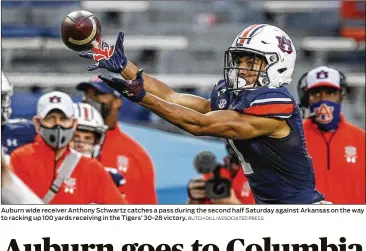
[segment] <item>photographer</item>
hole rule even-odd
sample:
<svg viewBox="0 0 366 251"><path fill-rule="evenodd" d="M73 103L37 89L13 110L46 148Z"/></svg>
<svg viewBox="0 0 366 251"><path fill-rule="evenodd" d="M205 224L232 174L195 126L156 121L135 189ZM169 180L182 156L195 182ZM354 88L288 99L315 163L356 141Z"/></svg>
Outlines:
<svg viewBox="0 0 366 251"><path fill-rule="evenodd" d="M224 158L224 164L218 164L214 155L209 152L202 152L197 155L195 159L195 167L198 172L202 174L201 178L191 180L188 185L188 204L255 204L253 196L251 192L249 184L244 174L240 163L235 154L229 145L225 145L229 154Z"/></svg>

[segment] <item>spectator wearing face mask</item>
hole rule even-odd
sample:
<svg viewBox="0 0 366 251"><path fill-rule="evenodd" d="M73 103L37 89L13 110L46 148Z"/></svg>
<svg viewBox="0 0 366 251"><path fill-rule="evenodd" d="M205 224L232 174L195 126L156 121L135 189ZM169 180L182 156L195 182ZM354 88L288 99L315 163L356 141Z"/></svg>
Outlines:
<svg viewBox="0 0 366 251"><path fill-rule="evenodd" d="M34 142L18 148L11 153L11 164L15 174L39 197L46 203L53 204L87 204L91 203L100 204L127 204L126 200L123 199L109 174L105 171L103 166L95 159L88 158L70 149L69 144L73 137L77 125L77 121L74 116L74 111L72 99L67 94L55 91L46 94L40 97L37 104L37 115L32 119L38 134Z"/></svg>
<svg viewBox="0 0 366 251"><path fill-rule="evenodd" d="M82 91L84 95L84 102L89 104L96 108L101 114L105 124L107 126L107 130L99 159L102 164L107 167L116 168L125 179L125 183L119 190L131 204L156 204L157 202L155 183L155 178L154 167L151 158L144 148L138 142L121 130L118 120L118 115L123 103L122 96L97 77L92 80L93 81L80 83L77 87L77 90Z"/></svg>
<svg viewBox="0 0 366 251"><path fill-rule="evenodd" d="M304 132L309 153L312 158L314 166L316 185L317 189L325 195L325 199L335 204L365 204L365 131L348 122L341 112L341 106L344 96L347 83L344 74L334 68L324 66L320 66L305 73L298 83L298 89L300 100L300 107L309 109L309 115L304 121Z"/></svg>

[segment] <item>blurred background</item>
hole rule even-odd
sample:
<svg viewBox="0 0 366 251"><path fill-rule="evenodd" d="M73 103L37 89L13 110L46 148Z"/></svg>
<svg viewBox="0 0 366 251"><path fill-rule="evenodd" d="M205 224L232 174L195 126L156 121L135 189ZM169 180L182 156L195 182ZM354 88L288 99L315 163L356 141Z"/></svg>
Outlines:
<svg viewBox="0 0 366 251"><path fill-rule="evenodd" d="M62 43L60 36L60 24L67 14L78 9L88 10L97 16L102 26L102 35L108 43L114 44L117 33L122 29L125 33L125 50L128 58L149 73L164 81L176 90L209 97L212 87L222 78L224 52L231 44L236 35L246 27L254 23L266 23L278 26L289 34L297 49L297 62L290 91L297 98L296 88L298 80L302 74L314 67L326 64L336 67L345 73L349 84L347 95L342 107L345 117L351 122L365 129L365 1L241 1L224 0L220 1L1 1L1 34L2 38L1 67L15 87L15 91L12 101L13 117L32 118L36 111L36 103L40 95L51 90L59 90L69 93L75 101L81 101L81 94L74 89L79 82L90 80L94 76L103 72L102 70L91 73L86 70L89 61L81 58ZM220 160L225 154L225 148L222 141L203 137L199 138L190 136L141 107L126 100L120 114L123 129L142 144L152 156L155 165L159 202L165 204L184 203L186 198L186 185L189 179L196 176L193 166L193 158L198 151L208 150L214 152Z"/></svg>

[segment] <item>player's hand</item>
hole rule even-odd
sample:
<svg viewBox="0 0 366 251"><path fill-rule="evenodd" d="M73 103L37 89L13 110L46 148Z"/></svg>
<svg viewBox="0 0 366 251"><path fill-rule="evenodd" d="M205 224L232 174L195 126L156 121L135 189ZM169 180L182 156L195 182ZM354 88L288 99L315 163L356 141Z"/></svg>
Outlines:
<svg viewBox="0 0 366 251"><path fill-rule="evenodd" d="M125 80L120 78L110 77L102 75L97 76L101 79L112 88L122 95L134 102L139 102L146 95L146 91L144 88L144 81L142 76L143 70L139 69L134 80Z"/></svg>
<svg viewBox="0 0 366 251"><path fill-rule="evenodd" d="M206 199L207 197L206 190L205 192L206 181L202 179L194 179L190 181L187 187L188 193L189 198L192 200L196 200L198 201Z"/></svg>
<svg viewBox="0 0 366 251"><path fill-rule="evenodd" d="M90 59L97 61L97 63L88 66L88 71L92 71L101 68L107 69L109 71L115 73L119 73L126 67L128 60L124 52L124 48L123 44L124 38L124 32L119 32L115 45L111 46L107 43L105 41L101 40L98 47L93 48L94 53L90 52L79 52L79 56L83 58Z"/></svg>

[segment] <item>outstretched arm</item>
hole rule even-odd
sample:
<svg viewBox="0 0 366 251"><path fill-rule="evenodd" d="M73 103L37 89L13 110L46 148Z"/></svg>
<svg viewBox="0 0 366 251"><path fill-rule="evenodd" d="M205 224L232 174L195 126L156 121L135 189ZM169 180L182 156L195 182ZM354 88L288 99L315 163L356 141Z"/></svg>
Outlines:
<svg viewBox="0 0 366 251"><path fill-rule="evenodd" d="M102 40L99 43L98 47L93 48L94 53L86 52L79 52L80 57L94 60L96 63L88 66L88 71L93 71L99 68L103 68L115 73L120 73L125 79L130 80L136 76L138 69L132 62L128 61L124 51L123 40L124 42L124 33L119 31L115 45L111 46ZM164 83L149 75L144 74L143 77L145 81L145 87L146 91L155 95L169 102L181 105L192 109L201 113L206 113L211 111L211 106L210 101L201 97L189 94L177 93Z"/></svg>
<svg viewBox="0 0 366 251"><path fill-rule="evenodd" d="M161 117L188 132L194 135L201 136L212 136L230 139L249 139L263 135L267 135L273 137L279 137L288 135L289 128L285 120L249 115L230 110L225 110L215 111L204 114L178 104L166 101L148 92L144 88L144 79L142 76L143 72L141 68L136 74L135 80L127 80L99 75L99 77L112 88L132 101L137 102Z"/></svg>
<svg viewBox="0 0 366 251"><path fill-rule="evenodd" d="M271 118L267 118L243 114L230 110L226 110L210 112L206 114L202 114L186 107L162 100L162 99L151 94L147 93L139 103L163 118L190 133L197 136L212 136L230 139L248 139L257 137L263 135L271 135L284 125L285 121Z"/></svg>
<svg viewBox="0 0 366 251"><path fill-rule="evenodd" d="M180 105L194 110L198 112L203 114L207 113L211 111L211 107L210 101L204 98L195 95L180 93L176 92L167 85L159 80L143 72L144 83L144 87L146 91L168 102ZM127 65L121 72L122 77L128 80L134 79L139 68L130 61L128 61Z"/></svg>
<svg viewBox="0 0 366 251"><path fill-rule="evenodd" d="M126 80L131 80L135 77L138 70L138 67L128 60L125 54L123 45L124 39L124 32L119 32L115 45L111 46L101 39L98 46L92 49L94 53L86 52L79 52L80 57L94 60L97 62L87 67L90 72L99 68L104 68L113 73L120 73ZM201 113L206 113L210 111L210 101L198 96L187 94L177 93L164 83L145 73L143 77L145 81L145 87L146 91L155 95L169 102L178 104L195 110Z"/></svg>

